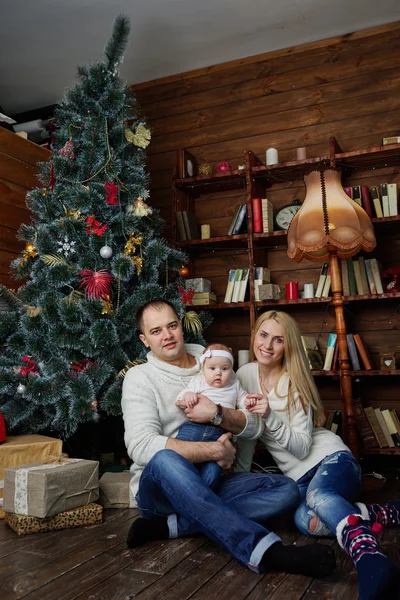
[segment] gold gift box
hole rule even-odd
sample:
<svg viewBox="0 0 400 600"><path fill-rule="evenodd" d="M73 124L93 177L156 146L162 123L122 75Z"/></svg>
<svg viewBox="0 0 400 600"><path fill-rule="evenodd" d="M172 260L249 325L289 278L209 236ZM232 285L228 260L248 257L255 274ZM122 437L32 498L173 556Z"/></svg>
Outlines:
<svg viewBox="0 0 400 600"><path fill-rule="evenodd" d="M52 531L82 527L97 524L102 522L102 515L103 507L95 503L92 503L70 510L65 511L55 516L42 519L41 518L24 515L20 515L13 513L5 513L5 521L19 536Z"/></svg>

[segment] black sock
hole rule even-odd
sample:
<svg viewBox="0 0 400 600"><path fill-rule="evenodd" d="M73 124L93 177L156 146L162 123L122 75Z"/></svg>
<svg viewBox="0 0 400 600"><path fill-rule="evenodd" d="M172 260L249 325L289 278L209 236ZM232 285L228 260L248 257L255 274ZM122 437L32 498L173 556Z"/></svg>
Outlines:
<svg viewBox="0 0 400 600"><path fill-rule="evenodd" d="M167 522L167 518L159 518L150 520L142 518L139 518L134 521L128 533L127 542L128 547L133 548L144 544L150 541L165 539L169 539L169 530Z"/></svg>
<svg viewBox="0 0 400 600"><path fill-rule="evenodd" d="M329 546L321 544L312 544L301 546L285 546L278 542L270 547L263 556L262 563L265 567L296 574L300 574L318 578L327 576L332 572L335 567L335 554L333 549Z"/></svg>

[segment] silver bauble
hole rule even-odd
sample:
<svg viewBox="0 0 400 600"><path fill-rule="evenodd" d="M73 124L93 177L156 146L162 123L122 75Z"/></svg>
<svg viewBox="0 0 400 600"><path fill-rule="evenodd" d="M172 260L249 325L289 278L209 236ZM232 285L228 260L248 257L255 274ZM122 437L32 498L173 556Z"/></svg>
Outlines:
<svg viewBox="0 0 400 600"><path fill-rule="evenodd" d="M26 386L20 383L17 388L17 393L22 395L24 394L26 390Z"/></svg>
<svg viewBox="0 0 400 600"><path fill-rule="evenodd" d="M100 256L105 259L111 258L113 252L111 247L107 245L104 245L100 250Z"/></svg>

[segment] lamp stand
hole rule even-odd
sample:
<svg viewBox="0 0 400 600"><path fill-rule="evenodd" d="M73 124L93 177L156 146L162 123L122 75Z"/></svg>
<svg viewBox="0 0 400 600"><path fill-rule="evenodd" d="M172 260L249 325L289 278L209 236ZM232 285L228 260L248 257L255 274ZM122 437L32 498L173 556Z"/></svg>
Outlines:
<svg viewBox="0 0 400 600"><path fill-rule="evenodd" d="M337 341L339 349L341 394L343 401L343 414L342 419L344 426L345 440L352 453L358 458L359 450L358 438L354 413L352 399L352 381L349 374L350 368L346 335L346 324L344 316L342 290L341 271L336 249L329 251L329 262L331 278L332 300L335 312L335 327L337 335Z"/></svg>

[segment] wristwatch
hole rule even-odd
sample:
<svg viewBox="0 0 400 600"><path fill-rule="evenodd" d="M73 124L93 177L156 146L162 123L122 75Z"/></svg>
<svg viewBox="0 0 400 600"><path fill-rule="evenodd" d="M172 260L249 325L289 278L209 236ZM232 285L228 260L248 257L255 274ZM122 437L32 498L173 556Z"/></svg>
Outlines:
<svg viewBox="0 0 400 600"><path fill-rule="evenodd" d="M219 426L222 422L224 417L222 407L220 404L217 404L217 410L216 414L212 417L210 421L212 425Z"/></svg>

